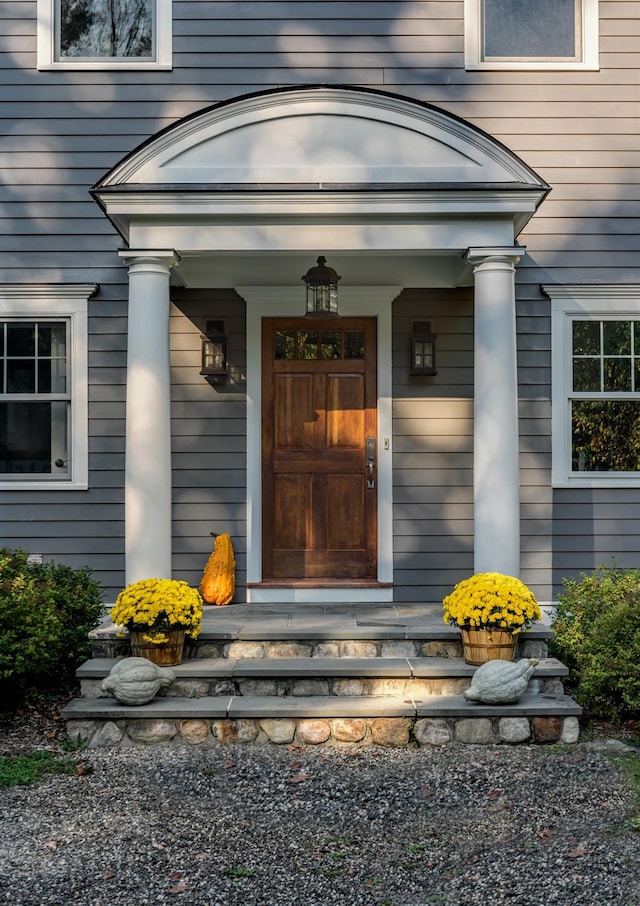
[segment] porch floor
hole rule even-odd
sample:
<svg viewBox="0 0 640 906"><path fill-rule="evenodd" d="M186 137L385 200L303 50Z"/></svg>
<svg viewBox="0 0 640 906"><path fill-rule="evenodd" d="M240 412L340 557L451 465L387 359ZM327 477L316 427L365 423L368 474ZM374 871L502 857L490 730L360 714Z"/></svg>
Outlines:
<svg viewBox="0 0 640 906"><path fill-rule="evenodd" d="M459 630L443 623L441 603L387 603L330 603L322 604L300 603L277 603L232 604L224 606L205 606L201 633L198 638L199 643L210 640L322 639L327 640L362 639L416 639L453 640L459 638ZM105 641L117 638L116 628L110 620L106 621L89 635L92 639ZM533 640L547 640L552 637L552 632L545 624L536 624L527 631L527 638Z"/></svg>

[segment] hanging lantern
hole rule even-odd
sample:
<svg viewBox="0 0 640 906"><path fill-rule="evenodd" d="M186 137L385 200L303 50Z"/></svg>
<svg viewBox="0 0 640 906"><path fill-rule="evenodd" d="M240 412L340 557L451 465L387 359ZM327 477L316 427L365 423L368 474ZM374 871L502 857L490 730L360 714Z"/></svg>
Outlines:
<svg viewBox="0 0 640 906"><path fill-rule="evenodd" d="M317 265L309 269L302 278L306 284L306 316L313 317L338 317L338 290L337 283L341 278L333 268L326 266L326 259L323 255L317 258Z"/></svg>

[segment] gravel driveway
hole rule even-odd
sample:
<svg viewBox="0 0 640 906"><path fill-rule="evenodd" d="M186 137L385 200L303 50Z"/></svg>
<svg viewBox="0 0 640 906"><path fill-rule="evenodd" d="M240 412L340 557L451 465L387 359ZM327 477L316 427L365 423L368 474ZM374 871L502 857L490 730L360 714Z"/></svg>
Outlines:
<svg viewBox="0 0 640 906"><path fill-rule="evenodd" d="M156 904L236 906L298 904L305 906L408 906L486 904L588 906L640 904L640 837L631 819L638 809L615 767L615 760L582 744L569 750L553 746L468 746L434 750L257 748L241 746L204 751L184 748L97 750L82 754L92 772L78 776L49 776L35 786L0 790L0 903L12 906L102 906Z"/></svg>

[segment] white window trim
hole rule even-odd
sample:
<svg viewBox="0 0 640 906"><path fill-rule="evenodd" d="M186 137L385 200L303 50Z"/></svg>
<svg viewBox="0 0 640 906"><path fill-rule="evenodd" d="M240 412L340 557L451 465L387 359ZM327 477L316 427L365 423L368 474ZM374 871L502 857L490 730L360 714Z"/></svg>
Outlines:
<svg viewBox="0 0 640 906"><path fill-rule="evenodd" d="M482 59L482 0L464 0L464 17L465 69L470 70L552 70L556 71L571 70L599 70L599 27L598 0L579 0L582 5L582 59L578 61L536 60L520 60L498 61Z"/></svg>
<svg viewBox="0 0 640 906"><path fill-rule="evenodd" d="M156 7L154 25L155 29L156 53L155 59L148 60L100 58L90 59L56 59L56 34L55 21L57 0L38 0L37 70L168 70L172 69L172 0L155 0Z"/></svg>
<svg viewBox="0 0 640 906"><path fill-rule="evenodd" d="M88 300L98 288L92 284L36 286L19 284L0 286L0 319L13 318L40 320L55 317L68 319L70 324L70 394L69 455L71 468L68 479L25 480L0 478L0 490L86 490L88 486L88 359L87 355L88 319Z"/></svg>
<svg viewBox="0 0 640 906"><path fill-rule="evenodd" d="M571 438L570 405L572 367L571 322L575 315L594 318L608 318L615 317L640 318L640 285L566 285L562 286L543 286L543 291L551 298L552 339L552 487L640 487L640 474L620 473L576 473L571 471Z"/></svg>

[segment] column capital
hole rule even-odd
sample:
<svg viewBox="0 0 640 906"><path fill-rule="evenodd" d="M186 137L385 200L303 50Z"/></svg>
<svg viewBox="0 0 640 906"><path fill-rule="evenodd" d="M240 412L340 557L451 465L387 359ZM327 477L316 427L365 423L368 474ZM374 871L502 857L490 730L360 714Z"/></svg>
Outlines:
<svg viewBox="0 0 640 906"><path fill-rule="evenodd" d="M514 267L526 253L526 248L522 246L477 248L469 248L465 254L465 258L472 266L477 267L487 263L502 264L507 264L511 267Z"/></svg>
<svg viewBox="0 0 640 906"><path fill-rule="evenodd" d="M130 267L137 264L146 264L150 265L159 264L165 268L170 269L177 266L180 262L181 258L178 252L172 249L163 250L159 249L121 249L118 253L125 263Z"/></svg>

